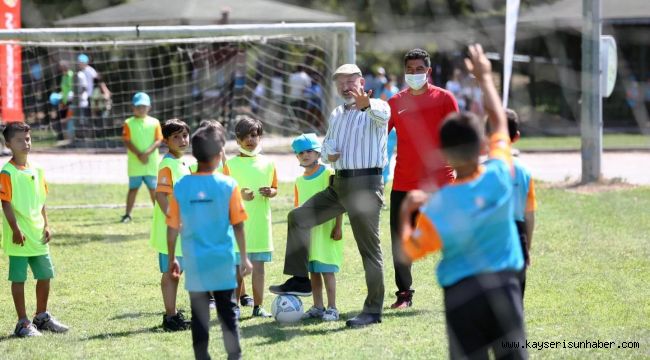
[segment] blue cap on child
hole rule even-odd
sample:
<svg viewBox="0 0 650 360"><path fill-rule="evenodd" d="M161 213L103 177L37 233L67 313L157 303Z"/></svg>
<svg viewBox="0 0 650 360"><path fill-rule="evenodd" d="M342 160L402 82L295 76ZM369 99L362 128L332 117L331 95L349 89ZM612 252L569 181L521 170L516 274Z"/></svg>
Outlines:
<svg viewBox="0 0 650 360"><path fill-rule="evenodd" d="M83 64L87 64L89 63L89 59L88 55L84 54L79 54L77 60L78 62Z"/></svg>
<svg viewBox="0 0 650 360"><path fill-rule="evenodd" d="M132 102L133 106L151 106L151 103L150 98L146 93L142 92L139 92L134 95Z"/></svg>
<svg viewBox="0 0 650 360"><path fill-rule="evenodd" d="M318 152L321 152L321 144L317 137L315 133L306 133L308 134L303 134L297 137L293 140L291 145L293 150L297 154L304 151L311 150Z"/></svg>
<svg viewBox="0 0 650 360"><path fill-rule="evenodd" d="M57 92L52 92L49 98L49 101L52 106L58 106L62 98L61 94Z"/></svg>

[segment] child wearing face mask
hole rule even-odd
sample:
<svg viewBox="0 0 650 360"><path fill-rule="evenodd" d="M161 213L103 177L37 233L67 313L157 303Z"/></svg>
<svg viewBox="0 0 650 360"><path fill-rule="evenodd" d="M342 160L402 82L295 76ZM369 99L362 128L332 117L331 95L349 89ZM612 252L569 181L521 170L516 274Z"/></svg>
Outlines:
<svg viewBox="0 0 650 360"><path fill-rule="evenodd" d="M262 307L265 275L264 264L271 261L273 252L271 217L270 199L277 195L277 175L274 163L265 156L260 154L261 149L260 140L263 133L263 128L260 120L243 115L236 118L237 122L235 128L236 139L239 146L239 155L227 160L223 170L224 174L232 177L238 182L248 219L243 223L246 236L246 248L249 260L253 263L252 281L254 306L252 316L257 317L272 317ZM238 283L237 298L241 297L243 279L238 274Z"/></svg>

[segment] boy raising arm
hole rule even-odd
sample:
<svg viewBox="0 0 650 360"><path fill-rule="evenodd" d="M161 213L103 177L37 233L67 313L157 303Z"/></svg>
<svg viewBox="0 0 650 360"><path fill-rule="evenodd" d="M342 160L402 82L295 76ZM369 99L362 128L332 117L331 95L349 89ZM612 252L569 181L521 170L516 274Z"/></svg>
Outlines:
<svg viewBox="0 0 650 360"><path fill-rule="evenodd" d="M440 130L441 146L444 158L457 173L457 182L445 186L430 196L420 191L410 192L401 210L403 250L408 259L415 260L440 249L442 255L437 271L438 282L443 289L450 358L488 358L489 350L493 351L496 358L508 357L516 359L527 358L527 351L521 348L513 349L503 348L502 342L518 341L523 344L525 337L520 283L518 277L524 262L514 221L512 163L505 113L493 82L490 63L480 45L469 46L469 58L465 61L469 71L473 73L482 89L489 122L494 133L489 140L490 160L483 165L478 164L485 140L485 125L472 113L459 113L451 115L445 120ZM421 209L415 232L409 220L416 209Z"/></svg>

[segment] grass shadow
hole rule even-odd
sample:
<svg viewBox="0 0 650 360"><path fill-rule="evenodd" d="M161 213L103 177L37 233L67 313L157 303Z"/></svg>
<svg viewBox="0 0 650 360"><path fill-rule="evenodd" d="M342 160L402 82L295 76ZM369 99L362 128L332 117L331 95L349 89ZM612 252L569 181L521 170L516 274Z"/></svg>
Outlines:
<svg viewBox="0 0 650 360"><path fill-rule="evenodd" d="M0 343L3 342L10 340L17 339L22 339L12 334L6 334L8 335L0 336Z"/></svg>
<svg viewBox="0 0 650 360"><path fill-rule="evenodd" d="M82 340L86 341L97 340L104 340L114 338L118 338L127 337L135 335L156 332L162 331L162 326L153 326L155 327L136 329L138 330L130 330L99 334L82 339Z"/></svg>
<svg viewBox="0 0 650 360"><path fill-rule="evenodd" d="M345 320L350 319L359 314L357 311L350 311L345 313L341 313L340 320L334 323L321 321L317 319L305 320L292 324L281 324L275 321L267 321L242 327L242 338L248 338L261 337L267 339L259 345L267 345L289 340L295 337L312 336L318 336L325 335L342 331L355 331L359 329L349 328L345 325ZM381 318L402 318L418 316L431 313L433 311L420 309L408 309L410 310L384 312ZM335 328L330 327L335 324L339 326ZM371 326L382 326L381 324Z"/></svg>
<svg viewBox="0 0 650 360"><path fill-rule="evenodd" d="M391 318L402 318L418 316L426 314L431 314L436 311L421 309L411 309L395 310L391 309L391 311L384 311L382 315L382 319Z"/></svg>
<svg viewBox="0 0 650 360"><path fill-rule="evenodd" d="M138 241L144 238L148 238L149 234L142 232L143 233L121 234L88 234L54 233L55 237L63 240L54 241L49 245L57 247L60 246L62 247L84 245L94 242L119 243L130 241Z"/></svg>
<svg viewBox="0 0 650 360"><path fill-rule="evenodd" d="M320 336L342 331L348 330L343 322L340 323L341 327L336 328L306 327L306 325L317 325L317 322L298 322L294 324L281 324L275 321L264 322L244 327L241 332L243 338L252 338L259 337L267 339L256 346L263 346L277 343L289 340L296 337L313 336Z"/></svg>
<svg viewBox="0 0 650 360"><path fill-rule="evenodd" d="M117 315L108 319L110 321L116 320L133 319L144 317L150 317L162 314L162 312L134 312L130 313L126 313L119 315Z"/></svg>

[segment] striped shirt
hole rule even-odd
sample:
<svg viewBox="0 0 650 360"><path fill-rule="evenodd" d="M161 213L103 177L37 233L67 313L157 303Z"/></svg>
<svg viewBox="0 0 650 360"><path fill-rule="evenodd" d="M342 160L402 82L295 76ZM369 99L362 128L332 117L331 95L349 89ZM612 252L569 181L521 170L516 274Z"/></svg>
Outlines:
<svg viewBox="0 0 650 360"><path fill-rule="evenodd" d="M380 99L370 99L370 108L363 112L353 108L349 108L344 105L339 106L332 111L329 120L329 127L323 142L321 157L325 163L329 163L326 155L339 152L341 154L340 158L332 163L332 167L337 170L350 169L383 168L387 161L387 124L390 117L390 108L387 102Z"/></svg>

